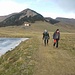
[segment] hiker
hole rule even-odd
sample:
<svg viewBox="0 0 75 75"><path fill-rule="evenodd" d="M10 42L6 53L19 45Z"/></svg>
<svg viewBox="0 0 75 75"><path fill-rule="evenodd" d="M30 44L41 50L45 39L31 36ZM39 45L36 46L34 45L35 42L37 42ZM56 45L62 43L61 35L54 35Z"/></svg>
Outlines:
<svg viewBox="0 0 75 75"><path fill-rule="evenodd" d="M58 42L60 38L60 32L58 28L54 33L53 36L54 42L53 46L57 46L55 47L58 48Z"/></svg>
<svg viewBox="0 0 75 75"><path fill-rule="evenodd" d="M48 45L49 38L50 38L49 34L47 30L44 30L43 34L43 38L45 46Z"/></svg>

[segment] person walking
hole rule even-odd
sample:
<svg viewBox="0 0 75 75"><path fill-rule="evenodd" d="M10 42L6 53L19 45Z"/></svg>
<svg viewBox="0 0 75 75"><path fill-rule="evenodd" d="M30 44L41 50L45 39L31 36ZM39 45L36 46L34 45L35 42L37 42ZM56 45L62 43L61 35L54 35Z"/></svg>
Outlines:
<svg viewBox="0 0 75 75"><path fill-rule="evenodd" d="M57 46L55 47L58 48L58 42L60 38L60 32L58 28L54 33L53 36L54 42L53 46Z"/></svg>
<svg viewBox="0 0 75 75"><path fill-rule="evenodd" d="M44 30L43 34L43 38L45 46L48 45L49 40L50 38L49 34L47 30Z"/></svg>

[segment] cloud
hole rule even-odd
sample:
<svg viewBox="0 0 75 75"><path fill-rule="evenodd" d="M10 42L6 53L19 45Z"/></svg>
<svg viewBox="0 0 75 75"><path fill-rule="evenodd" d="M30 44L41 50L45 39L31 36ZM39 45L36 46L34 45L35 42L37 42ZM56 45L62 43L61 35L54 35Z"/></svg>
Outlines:
<svg viewBox="0 0 75 75"><path fill-rule="evenodd" d="M75 13L66 13L68 14L64 13L60 13L56 12L58 13L53 12L49 12L45 11L47 12L41 12L41 14L45 17L50 17L56 19L54 18L59 17L70 18L74 18L75 20Z"/></svg>
<svg viewBox="0 0 75 75"><path fill-rule="evenodd" d="M62 9L67 12L75 12L75 0L49 0L52 1L56 4Z"/></svg>
<svg viewBox="0 0 75 75"><path fill-rule="evenodd" d="M1 0L0 3L0 16L3 15L7 15L12 13L19 12L25 9L26 8L28 8L29 4L27 3L21 3L23 4L19 3L18 3L13 0Z"/></svg>
<svg viewBox="0 0 75 75"><path fill-rule="evenodd" d="M75 16L75 0L0 0L0 16L3 15L7 15L13 13L19 12L27 8L30 8L36 11L46 17L50 17L54 18L59 17L74 17L75 18L74 14Z"/></svg>

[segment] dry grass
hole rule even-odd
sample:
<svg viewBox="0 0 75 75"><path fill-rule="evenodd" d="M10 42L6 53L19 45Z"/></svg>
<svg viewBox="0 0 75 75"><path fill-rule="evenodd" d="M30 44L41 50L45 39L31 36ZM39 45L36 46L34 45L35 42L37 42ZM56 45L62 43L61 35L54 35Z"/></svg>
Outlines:
<svg viewBox="0 0 75 75"><path fill-rule="evenodd" d="M44 44L43 44L41 39L40 38L41 38L43 37L39 36L40 43L39 50L37 51L37 55L36 60L38 61L36 65L36 68L34 72L34 75L75 75L75 50L74 52L75 48L75 41L74 43L75 39L75 35L73 34L69 34L65 33L67 34L61 33L61 38L59 42L60 44L59 43L59 48L57 48L57 49L53 47L53 41L51 37L49 44L49 45L45 47ZM66 45L67 43L67 47Z"/></svg>
<svg viewBox="0 0 75 75"><path fill-rule="evenodd" d="M9 26L11 27L0 28L0 36L3 37L30 37L30 40L29 40L25 42L23 42L17 47L13 50L8 52L3 56L0 59L0 75L75 75L75 33L69 33L63 30L65 29L62 29L62 31L64 31L65 32L61 32L61 38L59 42L59 48L54 48L53 45L53 41L52 37L53 33L52 31L56 31L54 30L58 28L57 26L51 26L51 25L47 27L47 28L50 32L49 31L50 35L49 45L45 47L43 43L42 36L42 32L46 27L46 24L44 23L40 24L38 23L39 24L34 24L29 28L25 28L21 26L15 27ZM60 29L60 31L62 27L59 27ZM43 26L44 24L44 28Z"/></svg>

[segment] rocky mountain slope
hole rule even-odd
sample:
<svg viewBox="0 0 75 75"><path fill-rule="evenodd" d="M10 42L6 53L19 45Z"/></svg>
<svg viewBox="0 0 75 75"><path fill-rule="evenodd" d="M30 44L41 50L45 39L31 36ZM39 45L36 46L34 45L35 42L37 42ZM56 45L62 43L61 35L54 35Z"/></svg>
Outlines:
<svg viewBox="0 0 75 75"><path fill-rule="evenodd" d="M0 22L7 18L7 16L0 16Z"/></svg>
<svg viewBox="0 0 75 75"><path fill-rule="evenodd" d="M57 24L56 25L58 24L58 26L61 21L62 25L69 25L75 27L75 19L71 19L67 18L58 17L55 19L54 19L50 17L44 17L40 14L35 11L28 8L18 13L15 13L4 16L0 16L0 27L5 26L10 26L17 25L21 25L25 23L26 22L33 23L37 21L45 21L51 24L55 24L53 25Z"/></svg>
<svg viewBox="0 0 75 75"><path fill-rule="evenodd" d="M34 23L36 21L44 21L45 20L43 16L42 15L38 13L33 10L29 9L26 9L18 13L12 15L8 17L4 20L1 22L0 21L0 26L4 26L13 25L20 25L24 23L25 22L29 22Z"/></svg>
<svg viewBox="0 0 75 75"><path fill-rule="evenodd" d="M50 17L45 17L46 22L48 22L52 24L54 24L59 22L61 22L55 19L53 19Z"/></svg>
<svg viewBox="0 0 75 75"><path fill-rule="evenodd" d="M17 13L13 13L8 15L2 16L0 16L0 22L1 22L7 18Z"/></svg>
<svg viewBox="0 0 75 75"><path fill-rule="evenodd" d="M75 25L75 19L71 18L69 18L57 17L56 20L67 24L74 25Z"/></svg>

